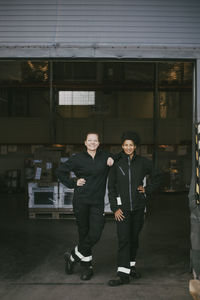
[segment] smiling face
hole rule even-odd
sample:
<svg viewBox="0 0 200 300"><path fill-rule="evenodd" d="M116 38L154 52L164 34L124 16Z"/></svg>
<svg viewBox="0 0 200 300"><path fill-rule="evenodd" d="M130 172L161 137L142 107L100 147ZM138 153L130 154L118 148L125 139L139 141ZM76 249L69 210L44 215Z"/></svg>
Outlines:
<svg viewBox="0 0 200 300"><path fill-rule="evenodd" d="M89 133L86 138L85 143L85 145L88 151L96 151L100 143L99 142L98 135L94 133L93 135L93 133Z"/></svg>
<svg viewBox="0 0 200 300"><path fill-rule="evenodd" d="M136 146L132 140L125 140L122 145L122 149L124 150L125 154L126 154L132 157L136 148Z"/></svg>

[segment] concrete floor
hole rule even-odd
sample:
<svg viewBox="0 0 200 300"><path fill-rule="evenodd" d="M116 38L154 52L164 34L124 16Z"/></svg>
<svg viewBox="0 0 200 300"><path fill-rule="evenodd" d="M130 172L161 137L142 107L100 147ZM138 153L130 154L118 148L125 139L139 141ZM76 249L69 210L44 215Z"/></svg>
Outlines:
<svg viewBox="0 0 200 300"><path fill-rule="evenodd" d="M189 234L189 215L187 194L156 195L151 201L143 230L141 235L137 266L142 274L142 278L131 282L130 284L114 288L107 286L107 281L115 275L116 267L116 230L114 220L107 217L106 224L101 240L96 246L93 253L95 274L90 282L82 282L79 278L79 267L77 266L75 274L66 276L64 269L63 252L75 245L77 238L76 227L74 219L62 220L28 220L26 205L23 195L0 195L2 206L0 214L0 232L1 236L0 259L0 300L27 300L84 299L100 299L111 300L118 299L159 300L191 300L188 287L191 276L189 266L189 251L190 245Z"/></svg>

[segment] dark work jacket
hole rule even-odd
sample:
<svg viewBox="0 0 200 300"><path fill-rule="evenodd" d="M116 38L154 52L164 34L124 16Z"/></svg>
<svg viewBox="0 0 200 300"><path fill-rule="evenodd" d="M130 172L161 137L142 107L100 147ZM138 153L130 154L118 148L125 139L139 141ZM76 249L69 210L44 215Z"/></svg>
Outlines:
<svg viewBox="0 0 200 300"><path fill-rule="evenodd" d="M153 168L152 162L148 159L144 157L134 154L134 155L131 161L128 156L122 151L120 157L114 164L111 168L109 175L108 186L108 192L111 209L114 212L120 208L120 209L128 211L137 209L144 208L146 203L146 196L155 190L160 185L162 176L160 171ZM145 193L140 193L137 189L139 185L143 185L143 180L148 174L151 180L145 188Z"/></svg>
<svg viewBox="0 0 200 300"><path fill-rule="evenodd" d="M69 188L74 188L74 204L84 203L87 204L104 204L104 200L106 185L107 177L109 169L107 165L107 161L108 157L113 157L110 153L105 151L97 150L94 160L86 151L73 155L63 164L58 168L56 172L60 182ZM77 186L76 182L79 178L84 178L87 182L82 186ZM75 178L70 178L70 174L71 170L75 174Z"/></svg>

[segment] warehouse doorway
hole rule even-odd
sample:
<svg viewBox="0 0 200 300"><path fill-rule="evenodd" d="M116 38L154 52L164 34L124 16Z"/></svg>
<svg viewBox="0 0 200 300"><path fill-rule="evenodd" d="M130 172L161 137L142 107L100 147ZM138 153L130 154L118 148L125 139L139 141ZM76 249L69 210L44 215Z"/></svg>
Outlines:
<svg viewBox="0 0 200 300"><path fill-rule="evenodd" d="M192 109L193 63L189 61L164 61L158 62L102 60L97 61L41 60L15 60L11 61L0 61L0 126L6 129L0 132L0 163L1 219L2 246L1 265L1 278L14 279L26 275L27 282L35 281L40 282L47 275L55 271L52 266L58 268L51 278L57 278L57 282L63 282L63 262L60 256L65 250L73 245L76 234L72 210L71 191L58 188L54 171L57 164L66 159L72 154L82 150L86 131L99 131L102 147L114 153L121 151L120 140L122 132L127 129L137 131L141 137L142 142L137 152L153 161L164 173L163 183L158 194L153 197L148 208L143 232L141 238L141 249L138 259L138 263L143 275L154 287L154 281L165 280L166 285L181 279L185 280L189 259L189 214L187 202L187 195L190 183L192 154ZM115 223L108 221L105 231L96 253L96 266L105 276L110 276L115 267L114 252L116 248ZM39 172L45 165L46 169L42 178ZM105 261L101 260L105 250ZM8 261L10 266L8 271Z"/></svg>

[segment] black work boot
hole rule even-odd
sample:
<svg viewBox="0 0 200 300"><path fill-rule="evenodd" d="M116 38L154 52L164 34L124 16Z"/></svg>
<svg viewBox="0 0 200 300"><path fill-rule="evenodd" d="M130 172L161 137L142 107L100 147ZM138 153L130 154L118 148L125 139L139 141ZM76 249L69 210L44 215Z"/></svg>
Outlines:
<svg viewBox="0 0 200 300"><path fill-rule="evenodd" d="M82 266L82 270L80 278L82 280L90 280L93 275L93 269L91 265L89 266Z"/></svg>
<svg viewBox="0 0 200 300"><path fill-rule="evenodd" d="M137 271L136 270L135 266L132 266L131 268L130 275L133 279L137 279L141 278L141 274Z"/></svg>
<svg viewBox="0 0 200 300"><path fill-rule="evenodd" d="M126 277L124 277L117 275L115 278L108 281L108 285L114 287L125 284L129 284L130 281L128 276Z"/></svg>
<svg viewBox="0 0 200 300"><path fill-rule="evenodd" d="M71 257L71 254L69 252L65 252L64 256L65 262L65 273L68 274L73 274L73 272L74 266L76 262L75 259L73 262L70 257Z"/></svg>

